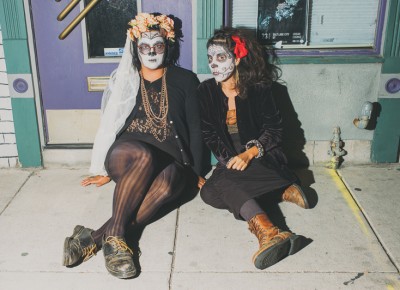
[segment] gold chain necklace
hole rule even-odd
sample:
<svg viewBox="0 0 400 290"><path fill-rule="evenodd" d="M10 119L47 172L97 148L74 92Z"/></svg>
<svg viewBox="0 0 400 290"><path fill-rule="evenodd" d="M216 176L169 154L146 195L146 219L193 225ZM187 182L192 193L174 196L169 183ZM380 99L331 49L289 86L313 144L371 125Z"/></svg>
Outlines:
<svg viewBox="0 0 400 290"><path fill-rule="evenodd" d="M165 68L163 73L162 80L160 99L159 106L160 106L158 114L157 114L152 110L147 91L145 87L143 74L140 71L141 79L141 89L142 99L143 105L147 119L150 123L151 127L150 131L155 138L160 142L162 142L166 139L167 133L167 126L168 102L168 97L166 85L166 74L167 68ZM163 136L159 137L159 135L161 132Z"/></svg>

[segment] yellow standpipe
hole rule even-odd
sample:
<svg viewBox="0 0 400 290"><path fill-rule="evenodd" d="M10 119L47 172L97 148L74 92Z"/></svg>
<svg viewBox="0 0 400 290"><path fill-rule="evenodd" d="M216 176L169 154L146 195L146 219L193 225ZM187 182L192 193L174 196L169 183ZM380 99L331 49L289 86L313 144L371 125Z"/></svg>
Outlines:
<svg viewBox="0 0 400 290"><path fill-rule="evenodd" d="M92 0L80 13L64 30L59 36L59 39L64 40L71 32L83 19L98 2L102 0ZM72 0L75 1L77 0Z"/></svg>

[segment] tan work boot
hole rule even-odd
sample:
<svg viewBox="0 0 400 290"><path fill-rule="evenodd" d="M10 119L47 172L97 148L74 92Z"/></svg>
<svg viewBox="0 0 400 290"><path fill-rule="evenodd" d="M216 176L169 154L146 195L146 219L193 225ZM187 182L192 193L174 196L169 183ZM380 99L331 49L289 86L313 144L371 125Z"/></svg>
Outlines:
<svg viewBox="0 0 400 290"><path fill-rule="evenodd" d="M72 236L66 238L64 243L63 262L63 266L74 266L79 264L89 259L97 253L97 248L93 238L91 234L94 230L78 225L74 229Z"/></svg>
<svg viewBox="0 0 400 290"><path fill-rule="evenodd" d="M292 243L299 237L290 232L282 231L278 228L274 226L270 227L270 222L266 214L258 214L248 222L250 231L255 234L259 241L259 249L253 256L253 262L257 269L264 269L275 264L292 253Z"/></svg>
<svg viewBox="0 0 400 290"><path fill-rule="evenodd" d="M309 204L305 195L303 191L300 186L296 184L293 184L287 188L282 195L282 200L284 201L293 203L305 209L309 209Z"/></svg>

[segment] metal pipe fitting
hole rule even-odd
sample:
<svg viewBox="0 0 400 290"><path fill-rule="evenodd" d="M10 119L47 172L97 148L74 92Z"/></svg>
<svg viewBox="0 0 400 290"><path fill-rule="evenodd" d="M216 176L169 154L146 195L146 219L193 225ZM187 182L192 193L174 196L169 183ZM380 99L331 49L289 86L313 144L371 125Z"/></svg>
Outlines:
<svg viewBox="0 0 400 290"><path fill-rule="evenodd" d="M370 102L366 101L362 106L361 113L359 117L354 119L353 122L353 123L356 127L360 129L364 129L367 127L370 120L373 108L373 104Z"/></svg>

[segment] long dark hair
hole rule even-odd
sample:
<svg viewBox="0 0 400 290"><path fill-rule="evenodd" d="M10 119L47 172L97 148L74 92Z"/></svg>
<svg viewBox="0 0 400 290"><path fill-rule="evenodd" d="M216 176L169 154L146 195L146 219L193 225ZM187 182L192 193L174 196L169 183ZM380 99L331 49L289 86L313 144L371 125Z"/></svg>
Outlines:
<svg viewBox="0 0 400 290"><path fill-rule="evenodd" d="M238 72L239 79L237 81L237 89L241 98L247 98L248 89L252 86L259 84L270 85L275 81L279 79L281 75L281 70L272 62L277 59L277 57L273 50L265 48L259 44L249 32L245 30L228 27L224 27L215 31L213 36L207 41L207 48L211 45L221 45L235 56L234 51L236 44L232 37L233 36L238 36L245 43L248 53L245 57L241 58L239 65L236 68Z"/></svg>
<svg viewBox="0 0 400 290"><path fill-rule="evenodd" d="M165 56L163 64L164 68L171 65L179 65L180 47L180 43L183 37L182 30L182 21L178 18L172 15L166 15L174 21L174 28L175 36L174 41L168 40L164 37L165 45ZM132 64L140 71L141 69L141 64L138 53L137 44L135 41L131 41ZM161 31L162 35L165 32L157 26L153 26L151 31ZM155 16L161 15L161 13L150 13Z"/></svg>

